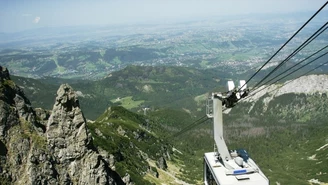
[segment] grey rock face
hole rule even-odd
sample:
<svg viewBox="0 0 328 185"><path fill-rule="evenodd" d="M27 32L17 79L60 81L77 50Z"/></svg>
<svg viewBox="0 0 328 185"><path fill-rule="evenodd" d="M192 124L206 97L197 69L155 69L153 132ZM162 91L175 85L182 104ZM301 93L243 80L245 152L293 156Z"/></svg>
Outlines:
<svg viewBox="0 0 328 185"><path fill-rule="evenodd" d="M58 179L63 179L62 184L107 184L117 184L114 179L113 175L115 172L110 168L109 159L106 158L93 149L92 140L90 135L86 126L86 121L80 108L77 96L71 87L66 84L62 84L57 92L56 102L53 107L52 113L48 121L46 134L48 147L55 159L54 164L57 166L61 166L59 171L66 172L58 174Z"/></svg>
<svg viewBox="0 0 328 185"><path fill-rule="evenodd" d="M156 162L156 165L161 169L166 170L168 166L167 165L166 161L164 157L160 157Z"/></svg>
<svg viewBox="0 0 328 185"><path fill-rule="evenodd" d="M153 167L149 166L148 171L150 174L157 178L159 177L159 174L155 167Z"/></svg>
<svg viewBox="0 0 328 185"><path fill-rule="evenodd" d="M0 66L0 81L2 84L4 80L10 80L9 72L7 68Z"/></svg>
<svg viewBox="0 0 328 185"><path fill-rule="evenodd" d="M48 121L49 112L39 109L35 112L21 90L10 80L8 70L0 66L0 184L68 184L102 184L106 185L117 184L125 184L117 173L113 171L115 162L113 156L104 151L100 154L93 145L91 136L86 126L86 122L82 112L76 95L73 90L69 85L65 84L58 89L56 101Z"/></svg>
<svg viewBox="0 0 328 185"><path fill-rule="evenodd" d="M254 102L257 101L262 97L266 95L268 95L268 99L266 103L266 104L274 98L282 95L290 93L299 94L301 93L306 94L323 93L327 93L328 91L328 85L327 81L328 79L328 75L318 75L312 74L314 75L303 76L296 79L287 81L280 85L275 84L268 86L270 87L265 86L261 86L258 91L257 89L255 94L253 95L249 98L242 101L250 102Z"/></svg>
<svg viewBox="0 0 328 185"><path fill-rule="evenodd" d="M76 96L71 87L66 84L61 85L57 93L56 101L47 125L47 133L46 131L48 145L49 145L54 155L61 163L80 158L87 152L87 148L90 143L91 139L88 135L86 127L86 122L82 112L79 106L79 103Z"/></svg>
<svg viewBox="0 0 328 185"><path fill-rule="evenodd" d="M134 185L134 184L131 180L130 176L127 172L123 178L122 177L123 182L127 185Z"/></svg>
<svg viewBox="0 0 328 185"><path fill-rule="evenodd" d="M42 135L45 129L36 121L36 116L34 110L33 110L29 101L25 96L22 90L11 81L8 70L0 66L0 139L1 147L0 164L0 184L21 184L30 182L28 172L31 168L29 167L31 156L38 151L36 147L44 148L44 137L42 140Z"/></svg>
<svg viewBox="0 0 328 185"><path fill-rule="evenodd" d="M36 114L36 115L38 118L40 122L44 127L45 129L46 127L51 113L50 112L50 111L42 109L43 108L36 108L34 109Z"/></svg>

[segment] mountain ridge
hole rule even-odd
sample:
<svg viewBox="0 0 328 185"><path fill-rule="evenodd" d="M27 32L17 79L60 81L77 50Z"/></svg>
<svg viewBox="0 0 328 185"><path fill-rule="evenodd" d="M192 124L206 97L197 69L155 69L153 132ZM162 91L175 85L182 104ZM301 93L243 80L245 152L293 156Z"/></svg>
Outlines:
<svg viewBox="0 0 328 185"><path fill-rule="evenodd" d="M77 102L75 94L70 91L72 89L67 85L61 86L58 91L57 102L46 125L39 121L34 110L19 87L14 84L10 79L8 69L0 67L1 96L0 100L1 112L1 133L0 137L2 154L0 166L1 172L0 176L1 184L52 184L56 183L63 184L123 184L123 180L110 168L106 158L101 155L94 149L91 138L86 127L86 122ZM72 124L67 128L67 124ZM86 169L84 166L90 166ZM55 130L60 128L61 131ZM57 135L61 133L65 135Z"/></svg>
<svg viewBox="0 0 328 185"><path fill-rule="evenodd" d="M319 75L315 74L311 74L313 75L302 76L298 78L291 80L289 80L281 84L275 84L268 86L267 85L263 86L262 86L256 90L255 91L254 97L252 92L250 95L250 98L243 100L246 101L255 101L255 100L260 98L266 94L269 94L275 97L285 94L292 93L299 94L303 93L304 94L313 94L317 92L320 93L327 92L328 90L328 84L324 82L328 81L328 75L322 74Z"/></svg>
<svg viewBox="0 0 328 185"><path fill-rule="evenodd" d="M279 96L275 96L279 90L268 93L274 87L281 87L283 84L278 84L264 91L263 95L253 101L242 101L228 113L224 115L225 138L230 148L245 148L273 183L288 184L308 184L311 179L317 179L321 182L328 182L324 174L328 172L325 166L327 160L325 155L327 150L325 146L328 139L325 134L328 129L327 124L327 94L324 90L325 83L322 87L318 86L318 90L322 89L321 93L315 92L315 88L305 93L293 93L298 89L292 89L300 82L307 88L307 78L314 88L316 83L325 82L327 75L310 75L295 80L284 86L288 91L283 91ZM175 137L170 136L187 126L201 114L204 114L204 110L207 92L214 89L220 90L213 87L209 90L205 87L201 92L201 97L197 90L190 97L182 100L196 102L189 104L181 104L180 109L171 104L166 104L167 107L160 105L150 108L146 116L134 113L120 107L124 102L117 103L103 110L99 117L87 123L94 145L105 159L111 168L117 172L123 182L141 184L154 183L159 184L169 180L174 184L178 182L167 176L167 172L175 175L179 179L194 184L201 184L202 172L202 156L204 152L212 151L213 141L211 124L207 124ZM126 75L119 76L123 73L114 74L114 81L103 80L105 86L100 85L96 88L121 88L110 85L118 79L120 83L128 79L129 83L122 85L132 84L139 81L139 85L152 84L165 81L152 80L151 74L160 68L149 68L149 73L139 78L135 78L145 70L141 67L131 67L126 70ZM39 109L36 113L39 122L46 130L50 114ZM176 76L171 77L185 76L175 83L184 83L189 80L188 72L182 68L175 71ZM31 132L26 132L28 137L32 137L43 147L46 140ZM190 106L195 106L199 109L195 114L184 110ZM211 78L213 84L218 85L217 80L224 80L217 78L205 77L204 82ZM154 92L142 92L147 96L151 93L157 94L157 99L161 97L161 91ZM65 110L65 107L57 109L57 119L61 119L61 111ZM78 84L75 88L84 95L90 94L86 90L80 90ZM188 92L187 88L185 91L179 91L163 92L169 94ZM7 86L13 85L13 82L9 81L3 84ZM7 143L1 140L0 146L6 147ZM120 96L124 99L125 94L114 94L114 97ZM74 113L63 116L68 120ZM133 94L134 101L140 100ZM78 97L81 103L85 100L81 97ZM59 148L63 141L58 140ZM310 165L311 169L307 170L306 166ZM169 87L165 88L180 89L176 87ZM160 87L152 86L154 90ZM60 150L58 150L54 154L58 155ZM74 110L74 103L70 103ZM133 70L137 73L128 73ZM286 173L281 173L282 168ZM135 88L136 84L129 88ZM315 160L309 160L315 156ZM43 133L42 128L38 129ZM27 83L37 83L33 81Z"/></svg>
<svg viewBox="0 0 328 185"><path fill-rule="evenodd" d="M84 97L78 97L82 100L80 105L89 109L85 114L88 119L95 119L102 114L105 109L112 105L132 106L129 110L137 111L144 107L170 107L174 106L179 109L182 105L191 107L195 113L197 105L193 99L194 97L208 92L208 89L211 89L224 86L224 82L228 75L227 73L220 73L216 70L201 70L192 68L180 67L169 67L161 66L153 67L147 66L143 67L139 66L129 66L122 70L111 73L105 78L97 81L84 81L66 80L60 79L59 82L64 83L68 83ZM50 109L53 99L49 94L55 94L57 87L54 83L55 79L31 79L20 77L13 77L16 83L26 91L30 100L37 106ZM123 100L128 99L126 103L122 101L116 101L118 98ZM97 106L94 106L94 102L97 102Z"/></svg>
<svg viewBox="0 0 328 185"><path fill-rule="evenodd" d="M162 130L162 127L144 116L130 112L122 107L111 106L96 120L87 122L81 109L77 93L67 84L63 84L59 87L53 108L50 112L40 108L34 109L31 105L21 89L10 79L8 70L1 67L0 80L0 108L11 106L16 107L5 111L1 111L0 118L0 145L1 149L0 156L0 184L7 184L97 184L116 185L125 184L129 185L138 184L151 184L165 181L173 183L188 184L172 174L181 174L176 169L176 164L172 160L178 158L167 141L162 139L167 132Z"/></svg>

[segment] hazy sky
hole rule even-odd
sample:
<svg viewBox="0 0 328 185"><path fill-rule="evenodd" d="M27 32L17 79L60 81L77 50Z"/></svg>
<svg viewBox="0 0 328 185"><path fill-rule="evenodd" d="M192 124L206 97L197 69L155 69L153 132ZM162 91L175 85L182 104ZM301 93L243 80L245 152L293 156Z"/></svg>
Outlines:
<svg viewBox="0 0 328 185"><path fill-rule="evenodd" d="M191 18L196 17L204 17L226 15L230 15L254 13L280 13L304 11L310 10L314 12L324 4L327 0L0 0L0 32L12 32L41 27L48 27L86 25L128 24L133 23L161 22Z"/></svg>

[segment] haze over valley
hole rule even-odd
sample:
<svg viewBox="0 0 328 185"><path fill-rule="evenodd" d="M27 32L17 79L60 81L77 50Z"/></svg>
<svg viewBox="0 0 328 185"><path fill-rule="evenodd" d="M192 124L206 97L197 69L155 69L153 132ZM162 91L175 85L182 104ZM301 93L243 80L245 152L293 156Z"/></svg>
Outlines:
<svg viewBox="0 0 328 185"><path fill-rule="evenodd" d="M213 152L213 125L211 120L199 121L206 116L206 103L212 92L227 92L226 81L248 80L249 95L236 102L235 107L224 109L224 137L229 149L245 149L267 177L271 184L284 185L328 184L328 124L327 120L328 102L328 40L327 23L328 11L326 7L305 26L286 46L279 50L296 32L326 1L321 0L279 1L240 0L222 1L163 1L159 0L87 1L32 1L28 3L15 1L0 1L0 184L125 184L129 185L160 184L203 184L204 152ZM321 32L314 37L310 35Z"/></svg>
<svg viewBox="0 0 328 185"><path fill-rule="evenodd" d="M192 20L185 22L179 22L163 24L123 25L100 26L54 27L36 29L26 32L10 33L2 34L0 44L0 64L7 66L11 69L12 74L22 76L34 78L41 78L47 76L53 77L87 79L97 79L102 78L114 71L120 70L129 65L148 66L178 66L191 67L200 69L219 68L236 73L252 72L266 61L300 26L309 15L309 11L304 13L272 14L258 16L254 15L227 17L210 17L206 19ZM326 12L314 22L297 37L272 61L271 66L282 60L300 44L323 23ZM326 35L321 35L299 54L293 58L294 62L300 60L326 45L328 40Z"/></svg>

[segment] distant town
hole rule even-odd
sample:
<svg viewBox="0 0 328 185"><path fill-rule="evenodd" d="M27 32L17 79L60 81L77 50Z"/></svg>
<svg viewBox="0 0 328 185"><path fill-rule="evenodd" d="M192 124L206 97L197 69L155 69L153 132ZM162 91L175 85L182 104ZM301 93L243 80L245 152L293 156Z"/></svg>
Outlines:
<svg viewBox="0 0 328 185"><path fill-rule="evenodd" d="M227 20L217 19L162 25L141 25L113 27L103 27L86 31L81 28L72 29L64 31L52 29L53 34L46 34L44 30L37 30L38 36L23 34L19 39L0 41L0 65L6 66L12 70L10 74L34 78L41 78L46 76L67 78L96 79L102 78L129 65L149 66L166 65L192 67L202 69L214 68L218 67L239 72L247 70L254 70L263 63L290 37L297 27L304 22L296 16L289 15L283 19L278 17L268 19L252 17L238 17ZM285 58L298 45L307 39L308 35L314 31L316 25L313 25L283 49L282 53L274 58L271 66ZM296 61L301 60L303 56L308 56L315 50L327 44L328 39L319 38L314 42L292 59Z"/></svg>

